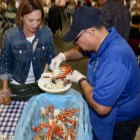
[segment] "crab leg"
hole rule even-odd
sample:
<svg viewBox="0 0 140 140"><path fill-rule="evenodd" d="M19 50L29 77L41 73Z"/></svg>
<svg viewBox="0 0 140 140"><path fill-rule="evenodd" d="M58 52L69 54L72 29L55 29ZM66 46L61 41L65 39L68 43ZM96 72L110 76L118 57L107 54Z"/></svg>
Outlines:
<svg viewBox="0 0 140 140"><path fill-rule="evenodd" d="M36 132L40 132L41 130L45 128L49 128L49 125L47 123L41 122L41 124L40 125L36 127L32 127L32 130Z"/></svg>

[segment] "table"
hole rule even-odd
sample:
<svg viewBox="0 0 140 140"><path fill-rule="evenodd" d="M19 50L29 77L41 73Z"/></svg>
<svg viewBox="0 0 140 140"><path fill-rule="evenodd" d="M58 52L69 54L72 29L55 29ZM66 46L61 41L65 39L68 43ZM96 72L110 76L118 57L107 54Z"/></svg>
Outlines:
<svg viewBox="0 0 140 140"><path fill-rule="evenodd" d="M17 140L31 140L36 134L30 129L34 126L39 126L37 125L41 122L40 113L40 109L43 107L47 107L51 105L52 105L59 109L67 109L72 108L79 109L80 111L78 117L79 123L77 129L77 139L84 140L91 140L92 138L92 132L90 120L89 115L88 106L87 104L80 93L75 90L71 88L69 91L64 94L56 94L44 93L34 96L27 101L29 102L17 101L13 100L10 106L8 106L0 105L0 136L1 134L0 140L13 140L14 138Z"/></svg>
<svg viewBox="0 0 140 140"><path fill-rule="evenodd" d="M15 128L19 119L21 115L23 110L26 103L27 102L21 101L15 101L13 100L9 106L0 105L0 140L13 140L14 138L14 134Z"/></svg>

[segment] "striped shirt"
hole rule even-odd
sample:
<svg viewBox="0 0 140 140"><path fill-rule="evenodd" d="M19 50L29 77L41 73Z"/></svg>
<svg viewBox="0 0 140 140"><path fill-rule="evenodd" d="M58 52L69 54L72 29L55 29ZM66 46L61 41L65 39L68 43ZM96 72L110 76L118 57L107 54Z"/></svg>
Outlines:
<svg viewBox="0 0 140 140"><path fill-rule="evenodd" d="M130 20L131 22L130 13L128 7L124 6L123 2L118 0L107 0L107 2L105 2L105 4L100 7L101 13L102 13L101 16L102 19L104 24L107 28L112 27L112 26L115 27L118 32L128 41L129 34L130 30Z"/></svg>

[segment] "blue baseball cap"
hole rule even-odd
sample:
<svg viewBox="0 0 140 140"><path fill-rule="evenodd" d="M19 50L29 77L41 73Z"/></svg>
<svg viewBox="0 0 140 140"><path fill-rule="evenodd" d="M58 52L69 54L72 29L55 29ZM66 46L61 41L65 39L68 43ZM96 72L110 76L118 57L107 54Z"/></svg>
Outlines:
<svg viewBox="0 0 140 140"><path fill-rule="evenodd" d="M101 19L100 20L100 15L101 13L99 9L91 7L81 6L79 8L75 10L75 11L72 15L71 25L70 27L70 31L67 32L63 37L63 41L68 42L69 42L75 39L79 32L85 29L87 29L93 27L98 27L102 25L103 25Z"/></svg>

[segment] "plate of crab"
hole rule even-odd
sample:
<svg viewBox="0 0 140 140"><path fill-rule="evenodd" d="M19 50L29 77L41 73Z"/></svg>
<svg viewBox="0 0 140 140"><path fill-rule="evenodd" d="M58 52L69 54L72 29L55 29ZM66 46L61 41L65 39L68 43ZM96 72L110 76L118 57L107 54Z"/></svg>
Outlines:
<svg viewBox="0 0 140 140"><path fill-rule="evenodd" d="M60 67L50 72L46 72L42 73L41 77L38 81L38 85L40 89L46 92L51 93L55 93L60 94L58 93L63 93L71 88L72 84L71 82L65 79L67 75L71 73L72 71L71 67L67 64L65 63L61 65L60 66Z"/></svg>

